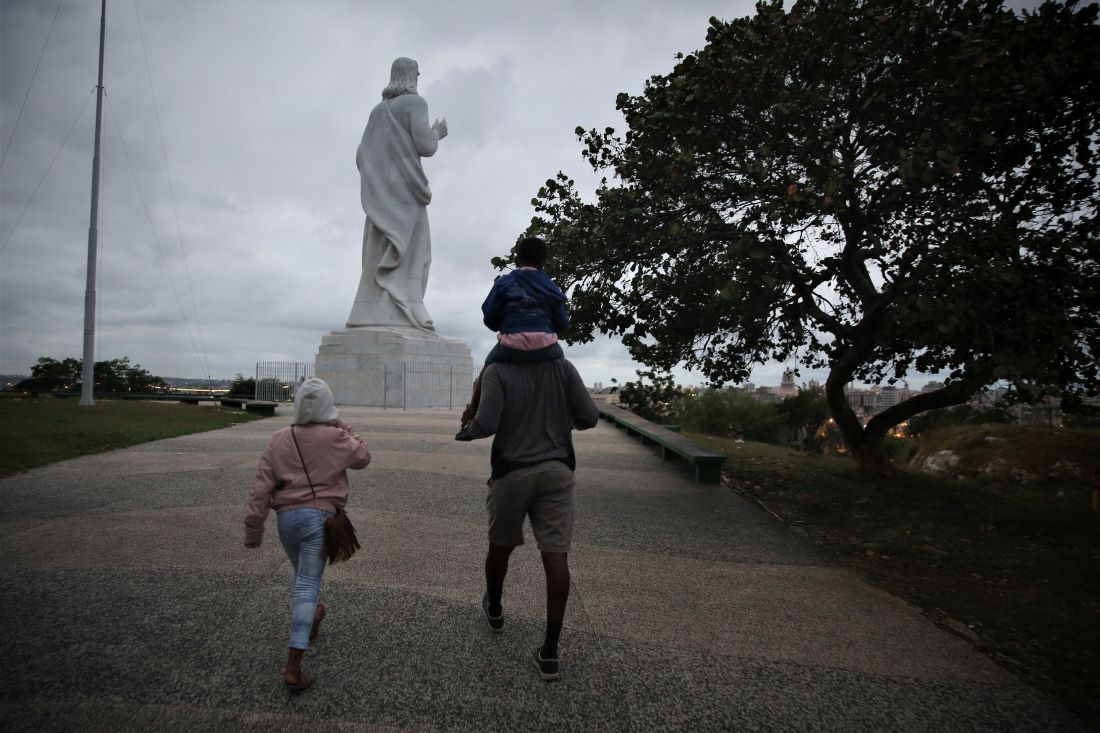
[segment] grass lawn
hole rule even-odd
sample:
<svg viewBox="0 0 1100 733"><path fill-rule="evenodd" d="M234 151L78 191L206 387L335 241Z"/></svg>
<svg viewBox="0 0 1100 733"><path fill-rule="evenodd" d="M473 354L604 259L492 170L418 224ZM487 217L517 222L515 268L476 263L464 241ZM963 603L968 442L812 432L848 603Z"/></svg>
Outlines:
<svg viewBox="0 0 1100 733"><path fill-rule="evenodd" d="M854 461L846 457L804 454L776 446L691 435L694 439L729 456L724 471L725 483L772 513L873 584L916 605L937 624L966 639L1007 668L1058 699L1100 730L1100 513L1091 512L1088 473L1100 458L1100 434L1096 431L1054 431L1004 426L968 426L930 435L922 454L951 448L960 454L960 479L906 470L894 479L864 478ZM1030 471L1035 480L1024 485L1010 475L984 476L975 468L997 459ZM1044 475L1040 470L1070 460L1080 468L1076 474Z"/></svg>
<svg viewBox="0 0 1100 733"><path fill-rule="evenodd" d="M0 476L15 474L35 467L83 455L102 452L160 439L217 429L259 418L242 410L209 406L183 405L172 402L116 401L99 399L94 407L80 407L76 396L59 400L52 397L24 398L6 397L0 400Z"/></svg>

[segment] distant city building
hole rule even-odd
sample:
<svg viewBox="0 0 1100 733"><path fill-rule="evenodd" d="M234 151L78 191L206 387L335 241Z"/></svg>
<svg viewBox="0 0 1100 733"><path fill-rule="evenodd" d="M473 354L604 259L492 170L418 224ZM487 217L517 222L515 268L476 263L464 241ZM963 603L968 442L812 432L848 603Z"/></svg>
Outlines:
<svg viewBox="0 0 1100 733"><path fill-rule="evenodd" d="M773 390L773 388L765 386L761 386L755 388L750 394L755 400L762 402L769 403L778 401L779 397Z"/></svg>
<svg viewBox="0 0 1100 733"><path fill-rule="evenodd" d="M783 399L796 396L799 391L795 382L795 374L793 370L788 369L783 372L780 385L776 393L779 398Z"/></svg>

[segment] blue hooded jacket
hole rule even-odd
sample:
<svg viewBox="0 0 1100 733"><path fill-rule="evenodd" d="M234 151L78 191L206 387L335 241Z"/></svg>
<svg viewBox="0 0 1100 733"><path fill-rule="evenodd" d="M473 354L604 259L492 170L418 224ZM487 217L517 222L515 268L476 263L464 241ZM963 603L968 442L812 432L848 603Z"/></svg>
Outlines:
<svg viewBox="0 0 1100 733"><path fill-rule="evenodd" d="M503 333L562 333L568 328L570 321L565 305L566 297L550 277L542 269L517 269L497 279L482 306L484 324L491 330Z"/></svg>

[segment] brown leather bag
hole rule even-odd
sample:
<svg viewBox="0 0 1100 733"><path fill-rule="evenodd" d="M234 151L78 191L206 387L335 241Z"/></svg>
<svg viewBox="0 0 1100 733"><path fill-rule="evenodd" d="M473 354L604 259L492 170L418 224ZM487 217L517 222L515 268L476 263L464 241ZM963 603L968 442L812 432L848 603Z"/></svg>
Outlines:
<svg viewBox="0 0 1100 733"><path fill-rule="evenodd" d="M325 520L324 525L324 548L329 564L345 561L352 557L361 546L357 538L356 532L347 514L338 507L334 516ZM291 426L292 437L312 492L318 510L316 493L294 431L294 426Z"/></svg>

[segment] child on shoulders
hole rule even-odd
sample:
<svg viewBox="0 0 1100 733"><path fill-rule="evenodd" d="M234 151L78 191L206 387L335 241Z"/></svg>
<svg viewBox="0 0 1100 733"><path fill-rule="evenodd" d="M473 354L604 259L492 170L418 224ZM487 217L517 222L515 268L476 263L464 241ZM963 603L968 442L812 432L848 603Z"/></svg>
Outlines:
<svg viewBox="0 0 1100 733"><path fill-rule="evenodd" d="M566 297L559 287L543 270L547 259L547 243L539 237L527 237L515 246L515 269L497 279L482 306L484 325L497 332L497 344L486 358L485 365L496 362L521 362L551 360L565 358L558 340L558 334L567 331L570 322L566 306ZM461 422L464 427L476 414L480 398L481 375L478 376L471 399L461 417Z"/></svg>

